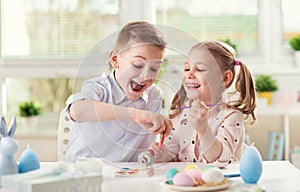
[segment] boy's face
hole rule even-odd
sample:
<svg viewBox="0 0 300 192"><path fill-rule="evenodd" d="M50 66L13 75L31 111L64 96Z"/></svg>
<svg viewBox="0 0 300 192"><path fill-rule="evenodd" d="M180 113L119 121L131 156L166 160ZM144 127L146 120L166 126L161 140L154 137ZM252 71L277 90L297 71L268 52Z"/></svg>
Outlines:
<svg viewBox="0 0 300 192"><path fill-rule="evenodd" d="M141 45L133 47L126 50L121 53L117 53L115 50L110 53L110 61L112 65L115 69L115 77L117 82L126 94L130 100L134 100L138 99L147 88L151 86L157 77L163 58L164 54L164 50L157 46L151 45Z"/></svg>

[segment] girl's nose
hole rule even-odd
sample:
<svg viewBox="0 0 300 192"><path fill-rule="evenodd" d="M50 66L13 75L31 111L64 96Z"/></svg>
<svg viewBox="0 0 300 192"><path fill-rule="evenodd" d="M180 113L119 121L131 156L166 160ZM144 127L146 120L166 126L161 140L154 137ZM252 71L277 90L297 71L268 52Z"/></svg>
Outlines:
<svg viewBox="0 0 300 192"><path fill-rule="evenodd" d="M192 70L190 70L187 74L188 79L190 79L194 78L194 74Z"/></svg>

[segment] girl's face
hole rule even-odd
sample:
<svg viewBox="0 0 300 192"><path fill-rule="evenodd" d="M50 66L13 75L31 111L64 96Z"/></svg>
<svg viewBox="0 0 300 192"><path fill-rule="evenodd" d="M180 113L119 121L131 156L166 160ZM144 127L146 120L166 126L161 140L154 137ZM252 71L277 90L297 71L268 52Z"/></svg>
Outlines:
<svg viewBox="0 0 300 192"><path fill-rule="evenodd" d="M151 86L157 77L161 64L163 60L164 51L160 48L156 46L152 45L142 45L133 47L119 54L115 54L111 53L111 62L115 70L115 77L117 82L126 94L130 100L135 100L139 98L147 88Z"/></svg>
<svg viewBox="0 0 300 192"><path fill-rule="evenodd" d="M199 100L203 101L207 104L213 104L219 101L222 97L222 93L224 92L225 88L223 81L223 75L216 61L213 56L209 51L202 47L200 48L195 48L190 51L187 59L184 65L184 74L183 85L186 91L188 99Z"/></svg>

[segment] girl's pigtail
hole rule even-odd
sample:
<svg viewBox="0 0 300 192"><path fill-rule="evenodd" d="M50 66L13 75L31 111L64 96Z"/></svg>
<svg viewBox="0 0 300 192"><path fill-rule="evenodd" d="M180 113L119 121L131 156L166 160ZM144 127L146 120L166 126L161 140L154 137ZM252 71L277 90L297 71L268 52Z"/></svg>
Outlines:
<svg viewBox="0 0 300 192"><path fill-rule="evenodd" d="M256 121L256 117L254 113L254 111L256 107L256 94L255 83L251 73L247 66L247 65L240 61L239 62L240 70L236 80L235 87L238 94L239 92L239 99L234 102L232 106L236 108L245 114L246 114L246 119L248 119L249 115L250 115L252 119L249 123L250 125L254 123Z"/></svg>

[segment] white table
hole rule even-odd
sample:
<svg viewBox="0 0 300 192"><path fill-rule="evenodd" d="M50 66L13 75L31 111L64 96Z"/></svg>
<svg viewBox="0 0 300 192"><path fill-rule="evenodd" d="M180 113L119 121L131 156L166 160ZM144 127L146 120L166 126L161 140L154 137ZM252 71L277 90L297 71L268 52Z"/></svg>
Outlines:
<svg viewBox="0 0 300 192"><path fill-rule="evenodd" d="M102 172L103 177L102 180L101 192L149 192L173 192L168 186L164 184L165 173L170 168L176 168L179 170L183 170L187 163L183 162L178 162L176 163L154 164L155 171L154 176L148 177L115 177L114 174L120 168L113 164L104 164ZM229 192L234 192L238 191L249 192L249 188L254 189L261 188L268 192L300 192L300 171L296 168L288 161L263 161L263 173L257 185L245 185L240 177L232 178L232 185L223 191ZM222 170L225 173L239 173L239 164L235 163ZM48 167L55 166L57 162L41 163L42 169ZM122 167L128 167L137 165L132 163L119 163L118 165ZM0 192L16 192L9 189L0 188ZM200 169L204 164L197 163ZM251 190L256 192L258 190Z"/></svg>
<svg viewBox="0 0 300 192"><path fill-rule="evenodd" d="M167 192L173 191L163 183L166 171L169 168L174 167L182 170L186 165L186 163L181 162L179 163L155 164L155 172L154 176L150 177L141 177L143 178L135 177L126 178L122 177L114 177L114 172L118 170L115 166L109 165L105 165L103 168L103 175L102 192L112 192L116 191L129 192L135 191L148 192L160 192L158 191ZM253 185L249 186L253 189L256 188L261 188L268 192L276 192L274 191L283 192L293 192L300 191L300 171L296 168L288 161L263 161L263 172L261 177L257 185ZM250 187L245 185L240 177L235 178L231 178L233 182L231 186L227 189L222 191L243 191L240 189L247 189ZM224 173L239 173L239 164L232 164L223 170ZM124 166L129 166L133 164L118 164Z"/></svg>

